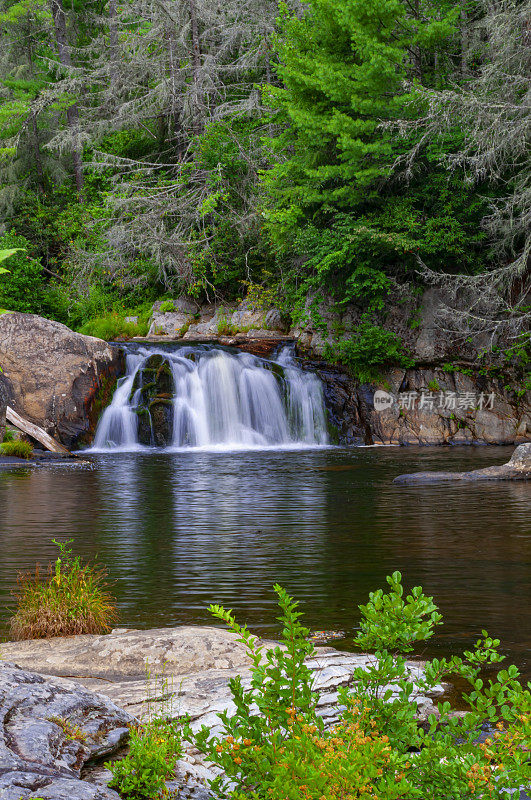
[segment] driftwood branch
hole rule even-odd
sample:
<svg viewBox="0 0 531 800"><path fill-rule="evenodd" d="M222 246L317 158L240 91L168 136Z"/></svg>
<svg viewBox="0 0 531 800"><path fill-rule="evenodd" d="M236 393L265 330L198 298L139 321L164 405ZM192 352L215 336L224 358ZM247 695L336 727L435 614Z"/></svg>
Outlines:
<svg viewBox="0 0 531 800"><path fill-rule="evenodd" d="M8 421L17 428L37 441L41 444L48 450L52 452L70 455L70 451L48 434L41 428L35 424L30 422L21 416L7 405L6 416Z"/></svg>

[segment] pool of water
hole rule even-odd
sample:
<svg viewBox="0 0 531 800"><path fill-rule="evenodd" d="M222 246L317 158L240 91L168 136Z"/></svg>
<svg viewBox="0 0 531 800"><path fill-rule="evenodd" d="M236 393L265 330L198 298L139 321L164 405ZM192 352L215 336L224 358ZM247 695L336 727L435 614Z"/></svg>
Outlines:
<svg viewBox="0 0 531 800"><path fill-rule="evenodd" d="M504 652L531 678L531 487L529 483L447 484L417 487L393 485L393 478L400 473L423 470L476 468L506 462L514 448L479 447L457 448L385 448L381 447L223 452L194 451L171 453L136 452L92 456L95 467L90 471L62 467L0 472L0 596L4 626L13 606L12 592L18 571L47 563L56 553L51 538L73 538L75 552L98 560L108 568L119 602L121 625L142 627L211 624L207 605L218 602L231 608L256 631L273 637L278 631L273 584L277 581L300 599L309 628L346 631L338 646L349 649L359 616L357 605L366 600L369 591L383 585L387 574L399 568L408 586L421 583L439 604L446 621L426 653L458 652L475 640L483 627L501 639Z"/></svg>

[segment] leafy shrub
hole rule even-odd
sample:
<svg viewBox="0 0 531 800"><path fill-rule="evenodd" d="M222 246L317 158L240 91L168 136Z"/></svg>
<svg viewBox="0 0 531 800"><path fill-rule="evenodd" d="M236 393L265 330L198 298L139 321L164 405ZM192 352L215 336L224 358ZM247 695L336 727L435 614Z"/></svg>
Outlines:
<svg viewBox="0 0 531 800"><path fill-rule="evenodd" d="M297 604L281 587L276 586L283 626L282 645L264 652L257 639L237 623L230 611L214 605L210 611L236 634L245 645L252 664L251 686L245 688L240 677L231 680L230 687L236 711L219 713L223 733L214 737L205 726L196 735L187 726L184 736L225 773L211 783L217 798L264 800L425 800L481 800L504 797L531 779L528 748L531 740L531 693L518 682L519 671L513 665L488 681L479 677L481 670L504 659L498 652L499 643L484 632L473 651L465 652L463 658L436 659L425 664L423 674L410 673L405 655L431 636L442 619L433 600L417 586L405 597L399 572L388 578L390 592L371 592L368 603L360 608L362 620L356 646L377 652L368 667L355 670L353 687L339 689L339 723L329 730L317 712L313 676L304 659L315 651L301 622ZM435 686L450 675L458 676L469 684L468 713L455 715L448 702L438 704L438 714L429 716L426 730L418 726L417 696L431 693ZM483 743L478 742L485 720L493 731Z"/></svg>
<svg viewBox="0 0 531 800"><path fill-rule="evenodd" d="M105 580L106 572L90 564L82 565L80 557L73 557L69 544L72 540L61 542L54 541L60 552L54 564L50 564L46 575L42 576L38 565L34 573L21 574L18 579L19 589L16 595L18 606L10 624L12 637L16 639L33 639L89 633L103 633L108 631L116 619L116 609Z"/></svg>
<svg viewBox="0 0 531 800"><path fill-rule="evenodd" d="M130 736L130 747L128 755L120 761L106 763L106 767L111 770L113 777L109 785L120 793L121 797L133 800L154 800L165 795L165 782L174 775L176 764L181 754L180 736L177 727L178 723L174 721L156 719L147 724L132 728Z"/></svg>
<svg viewBox="0 0 531 800"><path fill-rule="evenodd" d="M0 451L1 455L26 459L30 459L33 453L33 447L31 443L23 440L18 440L10 439L7 430L3 442L0 446Z"/></svg>
<svg viewBox="0 0 531 800"><path fill-rule="evenodd" d="M173 300L166 300L161 303L159 311L160 310L161 313L175 312L175 304Z"/></svg>
<svg viewBox="0 0 531 800"><path fill-rule="evenodd" d="M405 353L400 337L396 334L370 322L364 321L357 328L352 338L339 341L332 347L328 346L325 356L333 361L343 364L362 382L369 382L377 379L383 369L394 366L409 367L415 362Z"/></svg>
<svg viewBox="0 0 531 800"><path fill-rule="evenodd" d="M4 443L12 442L16 440L16 439L15 435L12 429L8 427L6 427L3 440Z"/></svg>
<svg viewBox="0 0 531 800"><path fill-rule="evenodd" d="M14 255L20 249L17 248L13 249L6 249L0 250L0 264ZM10 271L0 266L0 274L5 274Z"/></svg>
<svg viewBox="0 0 531 800"><path fill-rule="evenodd" d="M27 313L44 313L48 310L45 298L45 286L44 273L40 261L31 256L32 247L30 242L22 236L18 236L13 232L9 232L0 237L0 250L12 250L7 267L10 275L0 282L0 308Z"/></svg>

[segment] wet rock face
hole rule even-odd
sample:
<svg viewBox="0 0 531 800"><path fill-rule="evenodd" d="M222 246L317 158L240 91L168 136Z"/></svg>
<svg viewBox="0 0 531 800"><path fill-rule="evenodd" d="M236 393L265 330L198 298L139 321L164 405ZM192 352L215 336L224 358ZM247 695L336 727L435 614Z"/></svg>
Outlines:
<svg viewBox="0 0 531 800"><path fill-rule="evenodd" d="M44 800L119 800L119 796L111 789L80 780L82 767L92 759L111 754L118 749L128 736L128 725L134 719L109 701L71 683L61 683L21 669L13 664L1 663L0 668L0 797L4 800L24 800L38 797Z"/></svg>
<svg viewBox="0 0 531 800"><path fill-rule="evenodd" d="M160 302L154 305L150 335L157 340L157 330L167 337L189 341L215 341L264 357L271 357L279 345L287 341L296 342L302 366L317 373L322 381L330 423L331 440L344 445L367 444L466 444L470 443L517 444L531 439L531 392L518 402L505 388L506 381L490 381L474 373L478 350L489 345L487 341L457 342L453 336L438 325L437 314L443 300L438 289L427 289L421 299L412 297L406 302L391 303L383 327L398 334L407 350L420 363L418 368L388 370L380 384L360 384L342 369L325 362L328 347L334 348L338 340L354 337L362 319L361 309L351 305L339 313L336 304L329 298L308 297L306 318L289 330L278 308L258 309L245 300L236 309L211 305L196 306L185 298L176 298L173 311L162 313ZM452 392L462 395L496 394L493 408L439 408L436 401L434 406L404 408L396 401L384 411L375 410L373 399L376 389L384 389L394 395L406 392ZM446 373L440 366L446 362L461 362L465 372ZM311 306L317 298L319 323L313 321ZM413 318L418 324L413 327L410 323ZM328 332L323 332L324 321Z"/></svg>
<svg viewBox="0 0 531 800"><path fill-rule="evenodd" d="M315 372L323 383L324 395L330 421L340 444L426 445L485 443L506 445L526 442L531 439L531 395L518 401L505 389L502 381L489 382L483 377L476 378L458 372L448 373L440 368L394 369L385 374L381 384L360 384L343 370L318 361L304 359L301 366ZM390 395L390 404L381 410L374 407L374 395L377 390L383 390Z"/></svg>
<svg viewBox="0 0 531 800"><path fill-rule="evenodd" d="M132 392L139 392L137 411L139 418L138 437L141 444L148 445L167 446L171 444L173 436L173 398L175 389L173 377L169 361L159 354L150 357L143 368L137 375L134 382Z"/></svg>
<svg viewBox="0 0 531 800"><path fill-rule="evenodd" d="M32 314L11 313L0 315L0 365L11 389L11 404L18 413L44 429L71 450L84 437L89 437L95 422L92 413L101 392L106 386L111 396L116 378L122 371L123 359L120 350L96 338L75 333L62 324Z"/></svg>
<svg viewBox="0 0 531 800"><path fill-rule="evenodd" d="M518 401L505 388L502 381L487 381L484 377L465 374L458 372L446 373L440 367L403 370L396 369L386 375L386 387L394 400L387 409L376 411L372 400L367 410L368 420L375 443L392 444L468 444L475 443L498 444L517 444L531 439L531 395Z"/></svg>

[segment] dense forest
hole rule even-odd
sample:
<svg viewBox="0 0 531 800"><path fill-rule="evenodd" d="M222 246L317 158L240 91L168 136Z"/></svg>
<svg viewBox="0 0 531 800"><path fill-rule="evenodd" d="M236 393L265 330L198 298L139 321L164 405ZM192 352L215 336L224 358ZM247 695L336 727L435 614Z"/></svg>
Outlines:
<svg viewBox="0 0 531 800"><path fill-rule="evenodd" d="M222 302L246 296L256 305L275 305L296 321L326 294L341 308L355 303L374 336L390 299L437 285L445 294L440 313L445 325L470 336L489 333L493 349L503 340L506 352L522 354L529 336L531 223L530 134L531 15L528 3L511 0L289 0L137 0L0 0L2 43L0 63L0 248L18 248L0 285L0 308L44 314L90 333L93 320L111 313L147 316L154 300L181 294Z"/></svg>

